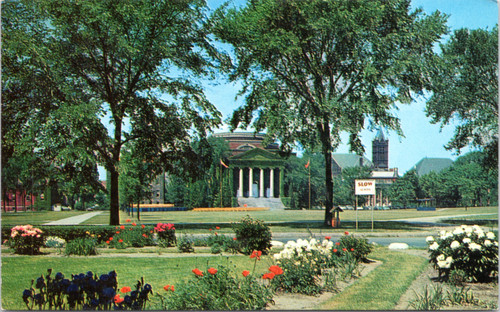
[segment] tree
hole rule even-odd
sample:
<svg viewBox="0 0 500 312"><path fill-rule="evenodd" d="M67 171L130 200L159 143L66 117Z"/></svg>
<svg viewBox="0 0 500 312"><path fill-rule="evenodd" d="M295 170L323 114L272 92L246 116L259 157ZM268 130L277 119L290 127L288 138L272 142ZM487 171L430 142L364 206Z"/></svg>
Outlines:
<svg viewBox="0 0 500 312"><path fill-rule="evenodd" d="M402 177L398 179L393 183L391 185L388 191L388 196L393 205L398 205L406 207L415 202L417 196L417 192L415 184L415 176L416 178L415 170L410 170Z"/></svg>
<svg viewBox="0 0 500 312"><path fill-rule="evenodd" d="M398 117L390 112L398 102L410 103L413 91L418 92L429 87L429 65L434 59L433 45L446 32L445 17L438 12L425 17L420 9L410 13L410 0L353 1L349 0L288 0L253 0L241 9L219 9L220 22L215 29L216 35L225 42L233 45L237 65L231 78L243 81L242 95L246 96L245 104L234 112L231 121L232 127L253 125L257 132L267 127L267 136L273 140L280 139L283 149L289 150L294 143L313 151L321 151L325 161L325 181L326 195L325 224L330 224L333 204L332 153L340 143L341 131L349 132L350 149L362 155L364 149L358 134L367 124L370 129L379 124L402 135Z"/></svg>
<svg viewBox="0 0 500 312"><path fill-rule="evenodd" d="M432 79L432 89L433 93L427 104L427 115L431 117L433 123L449 124L451 120L457 120L461 123L456 127L454 136L446 146L447 149L460 151L463 147L470 146L482 149L486 152L485 165L491 168L498 168L498 25L491 30L478 29L474 30L462 29L455 31L449 40L441 46L440 62Z"/></svg>
<svg viewBox="0 0 500 312"><path fill-rule="evenodd" d="M21 126L16 135L9 131L1 139L13 147L19 137L29 138L31 152L38 151L37 157L49 159L61 168L69 163L78 164L83 158L86 162L102 164L109 173L110 225L119 225L119 166L122 147L128 142L135 141L141 151L156 163L162 163L166 170L171 169L175 159L194 159L190 145L190 135L204 136L209 128L220 123L220 114L204 95L197 77L214 75L215 65L224 65L224 57L209 43L207 30L211 21L206 16L207 9L203 0L168 1L116 1L69 1L38 0L34 1L11 1L3 4L2 24L6 55L2 60L2 67L6 69L2 78L3 110L2 121L12 119ZM94 187L101 188L100 184L94 180Z"/></svg>
<svg viewBox="0 0 500 312"><path fill-rule="evenodd" d="M355 188L355 179L369 179L371 176L371 172L372 168L364 166L359 167L353 167L345 168L342 172L342 176L335 180L337 186L336 191L334 195L334 199L336 199L336 202L343 205L351 205L355 206L356 201ZM358 199L358 206L364 203L366 199L364 195Z"/></svg>

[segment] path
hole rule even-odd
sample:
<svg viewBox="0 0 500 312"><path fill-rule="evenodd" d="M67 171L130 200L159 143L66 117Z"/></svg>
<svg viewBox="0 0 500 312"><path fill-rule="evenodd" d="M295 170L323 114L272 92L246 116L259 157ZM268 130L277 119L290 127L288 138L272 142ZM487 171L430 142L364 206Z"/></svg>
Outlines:
<svg viewBox="0 0 500 312"><path fill-rule="evenodd" d="M473 216L491 215L495 215L497 213L481 213L477 214L473 214L455 215L443 216L421 217L412 218L398 219L394 219L389 221L395 221L413 223L437 223L442 219L446 219L461 218ZM456 226L452 224L451 226ZM448 226L450 226L449 223Z"/></svg>
<svg viewBox="0 0 500 312"><path fill-rule="evenodd" d="M91 212L75 216L53 221L43 224L44 225L76 225L81 223L102 213L102 211L94 211L96 212Z"/></svg>

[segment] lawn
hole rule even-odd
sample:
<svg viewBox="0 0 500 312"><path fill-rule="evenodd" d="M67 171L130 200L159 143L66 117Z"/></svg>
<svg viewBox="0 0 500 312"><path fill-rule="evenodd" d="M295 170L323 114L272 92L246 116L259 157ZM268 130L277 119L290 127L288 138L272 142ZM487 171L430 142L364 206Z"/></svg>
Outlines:
<svg viewBox="0 0 500 312"><path fill-rule="evenodd" d="M422 257L411 255L396 251L391 251L385 248L377 248L369 257L384 262L369 274L323 304L318 308L324 310L393 310L400 298L406 291L414 280L421 274L428 264L428 259Z"/></svg>
<svg viewBox="0 0 500 312"><path fill-rule="evenodd" d="M26 212L16 212L18 213L11 212L7 213L3 212L1 214L1 220L2 226L7 227L18 225L26 224L39 225L53 221L71 217L78 215L88 213L85 211L62 211L58 212L52 211L28 211Z"/></svg>
<svg viewBox="0 0 500 312"><path fill-rule="evenodd" d="M187 279L192 276L192 269L197 268L204 271L211 266L216 267L220 264L228 267L232 267L238 276L244 270L253 270L254 260L242 255L232 256L219 256L199 257L193 256L178 258L170 258L155 256L151 257L117 256L111 255L107 256L89 257L25 256L2 257L2 276L1 294L2 309L15 310L26 309L21 296L24 289L29 288L31 280L46 274L48 268L52 268L54 273L61 272L68 278L71 274L84 273L90 270L99 275L106 273L112 270L116 270L118 277L118 287L133 286L139 278L144 277L145 282L151 284L154 292L163 292L163 286L167 284L176 285L181 281ZM257 263L256 273L264 274L271 263L271 258L267 256Z"/></svg>

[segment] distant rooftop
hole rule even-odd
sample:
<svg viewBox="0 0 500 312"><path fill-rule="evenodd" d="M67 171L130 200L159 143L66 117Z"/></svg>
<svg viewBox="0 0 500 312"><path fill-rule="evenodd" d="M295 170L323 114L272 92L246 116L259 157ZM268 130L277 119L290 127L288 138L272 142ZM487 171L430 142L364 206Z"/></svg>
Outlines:
<svg viewBox="0 0 500 312"><path fill-rule="evenodd" d="M368 158L354 154L333 154L332 157L333 161L342 169L352 167L359 167L361 164L366 167L371 167L374 165L373 164Z"/></svg>
<svg viewBox="0 0 500 312"><path fill-rule="evenodd" d="M449 167L453 164L452 160L448 158L426 158L428 157L421 159L414 167L418 176L420 176L433 172L439 173L441 171Z"/></svg>

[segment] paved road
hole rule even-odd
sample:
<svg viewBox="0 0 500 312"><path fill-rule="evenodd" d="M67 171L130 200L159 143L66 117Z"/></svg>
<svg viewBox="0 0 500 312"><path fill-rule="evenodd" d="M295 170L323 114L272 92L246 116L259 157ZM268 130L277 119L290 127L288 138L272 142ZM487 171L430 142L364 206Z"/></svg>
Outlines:
<svg viewBox="0 0 500 312"><path fill-rule="evenodd" d="M58 220L43 224L44 225L76 225L81 223L93 217L102 213L102 211L94 211L96 212L91 212L79 215Z"/></svg>

